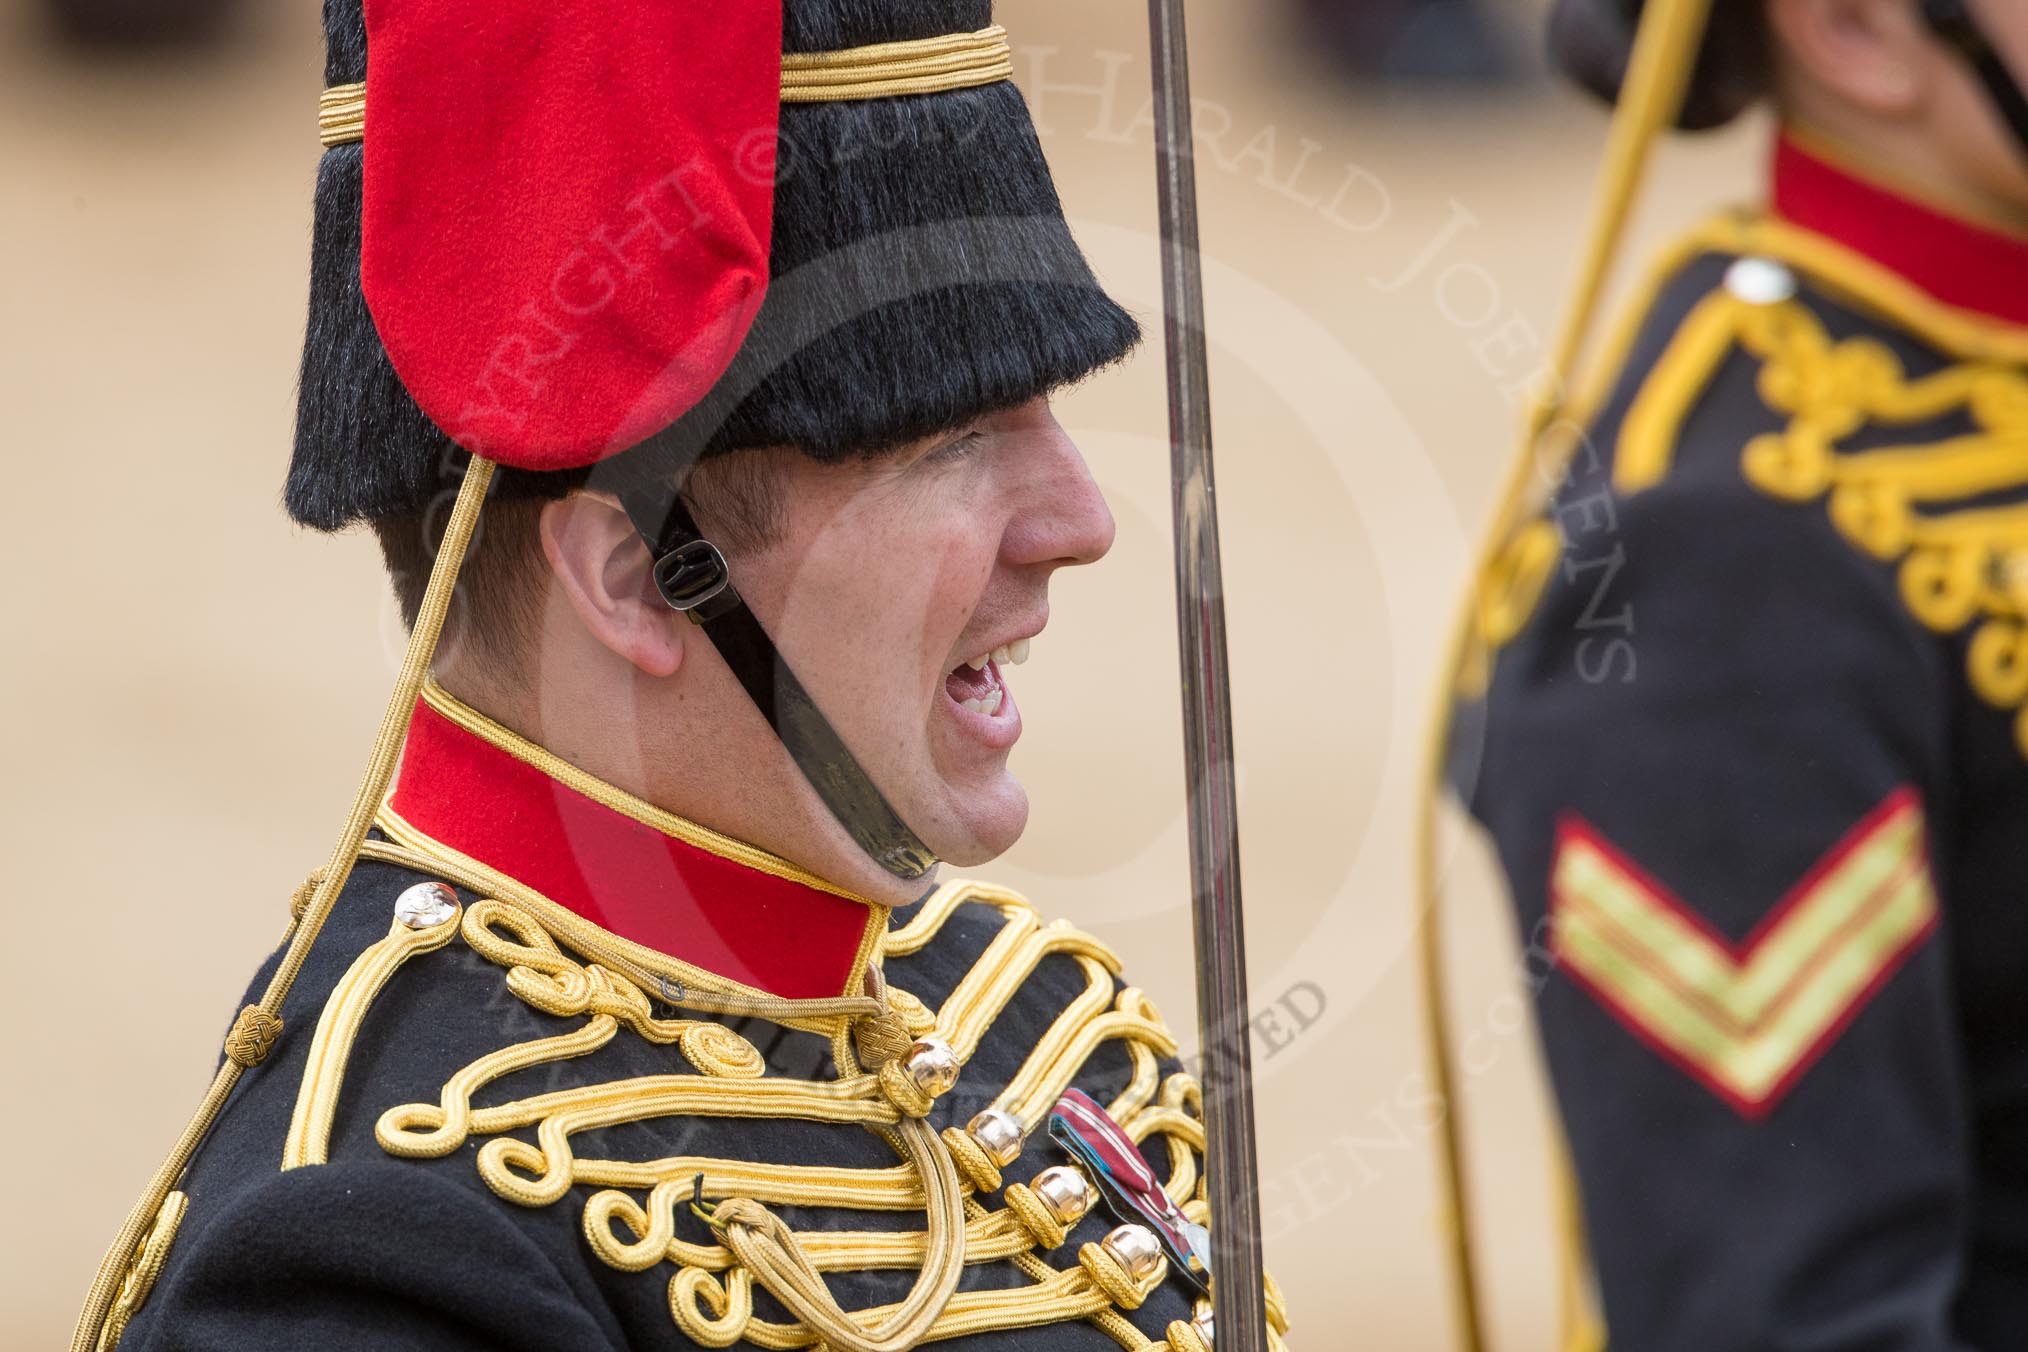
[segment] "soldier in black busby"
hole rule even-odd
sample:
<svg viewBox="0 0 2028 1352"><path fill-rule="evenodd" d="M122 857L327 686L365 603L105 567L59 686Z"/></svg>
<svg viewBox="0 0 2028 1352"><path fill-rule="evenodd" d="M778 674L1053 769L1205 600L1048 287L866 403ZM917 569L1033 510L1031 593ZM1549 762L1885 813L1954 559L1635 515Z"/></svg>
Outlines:
<svg viewBox="0 0 2028 1352"><path fill-rule="evenodd" d="M209 1097L118 1237L80 1320L77 1349L832 1347L1207 1348L1212 1340L1202 1098L1160 1016L1103 944L1006 890L939 871L989 861L1020 835L1028 804L1006 761L1021 726L1010 677L1043 631L1054 572L1104 555L1113 521L1049 396L1131 351L1139 326L1102 291L1070 236L988 0L793 0L774 6L330 0L311 303L287 510L312 528L376 530L414 640L347 834L289 907L289 936L250 988Z"/></svg>
<svg viewBox="0 0 2028 1352"><path fill-rule="evenodd" d="M1573 1319L1572 1345L1656 1352L1972 1352L2028 1346L2028 924L2016 895L2028 855L2028 110L2028 8L1969 0L1720 0L1712 6L1665 0L1561 0L1551 30L1558 59L1588 88L1620 104L1595 249L1564 355L1575 350L1652 131L1719 126L1757 107L1773 111L1765 190L1756 206L1717 213L1664 253L1583 394L1549 391L1474 595L1456 663L1448 778L1494 841L1540 981L1537 1011L1602 1320Z"/></svg>

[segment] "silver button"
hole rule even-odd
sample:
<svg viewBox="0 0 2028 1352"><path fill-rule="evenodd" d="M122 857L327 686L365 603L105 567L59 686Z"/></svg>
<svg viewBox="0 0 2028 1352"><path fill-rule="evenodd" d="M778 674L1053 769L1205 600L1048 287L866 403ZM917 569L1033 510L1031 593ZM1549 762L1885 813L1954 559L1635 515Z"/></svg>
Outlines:
<svg viewBox="0 0 2028 1352"><path fill-rule="evenodd" d="M966 1130L997 1167L1004 1168L1012 1163L1021 1153L1023 1137L1021 1123L1005 1111L988 1107L970 1120Z"/></svg>
<svg viewBox="0 0 2028 1352"><path fill-rule="evenodd" d="M1742 257L1733 262L1727 270L1725 281L1726 288L1734 297L1746 303L1759 306L1779 304L1790 299L1797 293L1797 283L1794 274L1783 264L1764 257Z"/></svg>
<svg viewBox="0 0 2028 1352"><path fill-rule="evenodd" d="M1125 1224L1114 1228L1101 1242L1101 1246L1138 1282L1146 1281L1155 1274L1164 1258L1162 1247L1151 1229L1137 1224Z"/></svg>
<svg viewBox="0 0 2028 1352"><path fill-rule="evenodd" d="M440 882L424 882L409 887L397 897L394 908L395 918L406 927L419 930L441 925L452 917L458 909L457 895L453 889Z"/></svg>

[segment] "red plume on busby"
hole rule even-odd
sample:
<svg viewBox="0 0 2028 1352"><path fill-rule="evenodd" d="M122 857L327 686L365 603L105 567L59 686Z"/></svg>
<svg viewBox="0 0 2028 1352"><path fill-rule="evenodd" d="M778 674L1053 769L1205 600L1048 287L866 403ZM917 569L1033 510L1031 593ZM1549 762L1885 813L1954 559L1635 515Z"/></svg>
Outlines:
<svg viewBox="0 0 2028 1352"><path fill-rule="evenodd" d="M743 339L766 286L773 180L737 157L776 138L781 14L769 5L612 4L610 0L549 0L539 5L502 6L489 0L365 0L369 58L363 154L361 287L394 371L422 411L466 449L519 469L554 470L589 465L658 431L700 401Z"/></svg>
<svg viewBox="0 0 2028 1352"><path fill-rule="evenodd" d="M1137 325L1104 294L1070 235L1022 97L1007 79L923 93L817 102L780 102L783 60L989 28L991 0L790 0L778 7L641 0L561 0L544 6L327 0L328 86L366 85L363 143L333 143L320 164L310 305L288 510L321 530L421 513L456 483L465 450L502 463L497 496L558 496L604 459L615 481L671 480L696 458L754 446L793 445L820 459L872 452L1020 403L1122 357L1138 340Z"/></svg>

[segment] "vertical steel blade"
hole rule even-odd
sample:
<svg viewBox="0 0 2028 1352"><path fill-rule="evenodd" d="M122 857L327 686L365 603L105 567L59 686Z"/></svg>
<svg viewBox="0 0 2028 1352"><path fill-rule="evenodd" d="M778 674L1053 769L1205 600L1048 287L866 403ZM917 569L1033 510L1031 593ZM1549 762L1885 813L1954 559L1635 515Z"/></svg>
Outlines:
<svg viewBox="0 0 2028 1352"><path fill-rule="evenodd" d="M1207 363L1183 0L1150 0L1172 466L1172 484L1199 1019L1207 1122L1207 1191L1211 1209L1216 1341L1219 1352L1268 1352L1248 1034L1248 1008L1221 562L1215 508Z"/></svg>

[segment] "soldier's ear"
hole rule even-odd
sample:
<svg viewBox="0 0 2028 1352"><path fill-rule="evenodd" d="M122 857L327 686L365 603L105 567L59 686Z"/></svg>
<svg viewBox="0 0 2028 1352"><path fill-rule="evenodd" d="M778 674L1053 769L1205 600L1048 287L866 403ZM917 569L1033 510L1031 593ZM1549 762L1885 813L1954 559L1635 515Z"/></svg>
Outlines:
<svg viewBox="0 0 2028 1352"><path fill-rule="evenodd" d="M1876 116L1907 117L1920 114L1933 91L1941 54L1922 25L1912 0L1768 0L1768 20L1777 51L1778 81L1792 111L1807 120L1815 110L1808 103L1825 95Z"/></svg>
<svg viewBox="0 0 2028 1352"><path fill-rule="evenodd" d="M647 675L667 678L680 668L692 625L665 603L653 579L651 555L618 501L609 494L581 490L544 506L538 526L542 549L561 592L584 627L600 644Z"/></svg>

